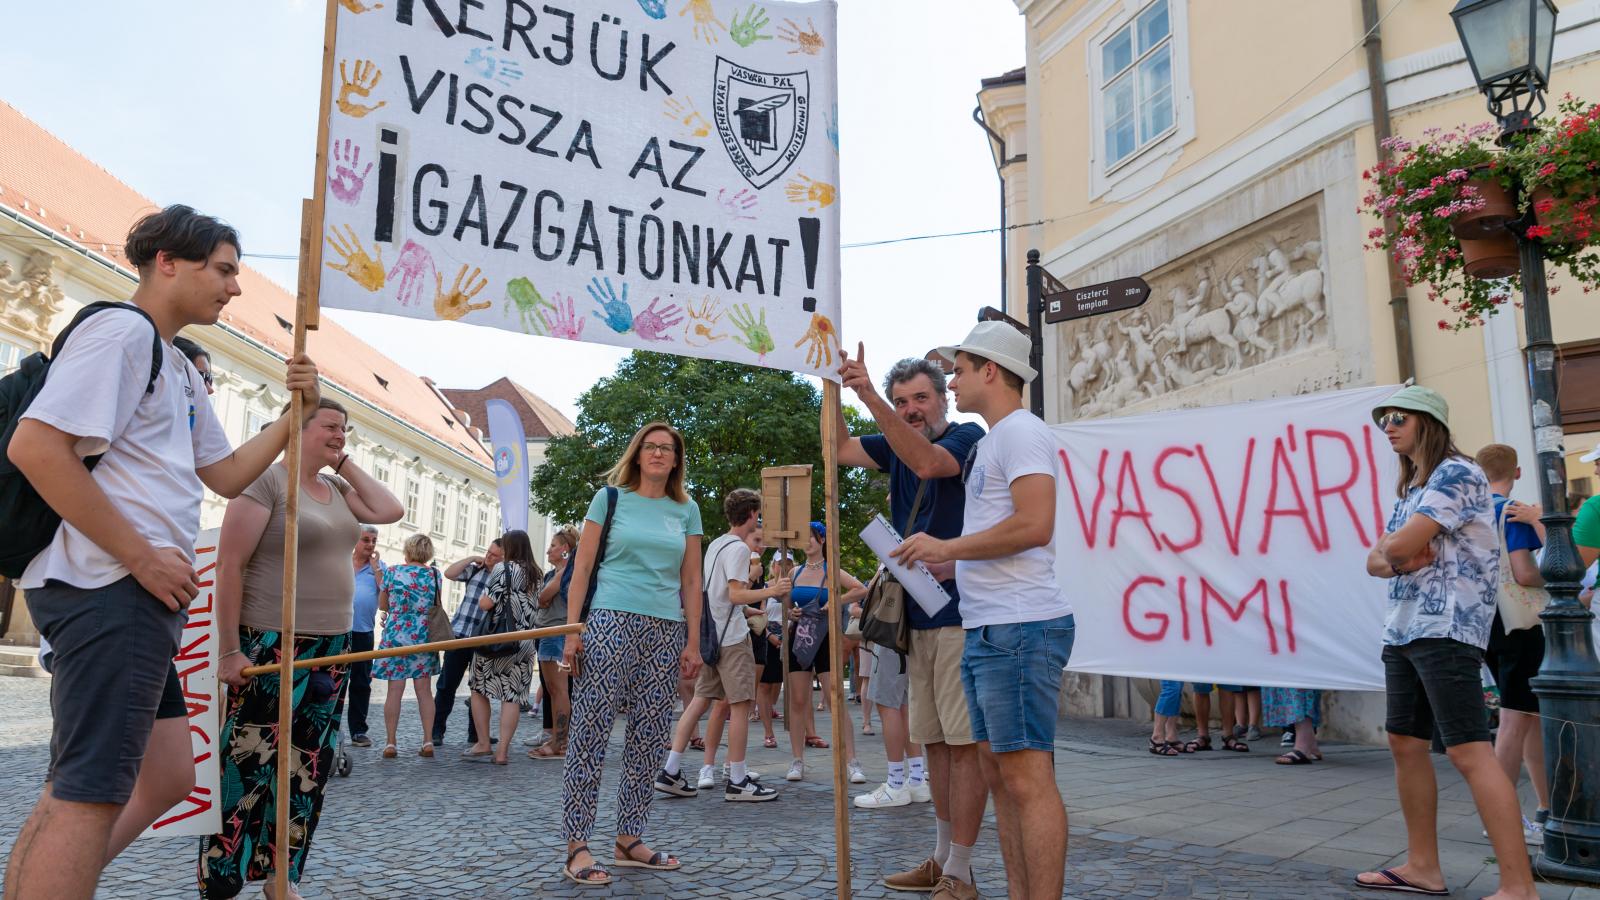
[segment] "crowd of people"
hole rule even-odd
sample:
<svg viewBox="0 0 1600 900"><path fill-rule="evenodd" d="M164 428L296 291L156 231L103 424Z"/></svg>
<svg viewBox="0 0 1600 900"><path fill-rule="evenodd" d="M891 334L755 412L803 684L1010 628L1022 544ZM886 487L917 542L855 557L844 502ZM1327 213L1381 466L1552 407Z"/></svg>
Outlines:
<svg viewBox="0 0 1600 900"><path fill-rule="evenodd" d="M129 307L98 310L77 323L16 427L8 456L62 523L20 578L34 620L51 645L53 733L45 790L10 851L5 897L89 898L104 866L194 786L185 708L173 664L186 608L200 590L192 555L204 489L228 498L218 549L219 676L229 687L220 744L222 831L199 842L197 888L207 898L237 897L253 881L274 898L278 803L290 804L289 891L304 876L343 715L354 747L369 747L371 679L385 680L383 758L398 758L402 699L410 682L421 721L420 757L438 755L464 678L469 692L465 758L506 766L524 708L535 695L546 719L527 756L562 761L560 873L579 886L609 885L616 869L679 870L684 860L646 838L652 803L714 788L724 731L723 800L760 803L780 797L746 762L753 723L776 750L775 720L787 722L792 760L787 781L807 778L807 750L829 747L815 728L814 690L831 695L830 623L844 633L867 736L876 712L888 761L885 782L852 799L865 810L931 803L931 851L911 852L885 885L946 900L975 899L974 854L989 799L1012 897L1062 896L1068 819L1053 765L1062 673L1071 655L1076 619L1054 573L1055 436L1021 404L1032 370L1027 339L1006 323L986 322L940 354L954 363L954 378L923 358L893 364L878 389L860 347L838 370L878 428L860 437L834 422L839 462L886 473L899 563L927 566L949 598L939 610L908 603L909 631L894 641L859 644L867 586L829 557L826 526L810 522L805 547L763 558L759 494L739 488L721 500L729 531L705 543L700 508L686 493L685 436L666 421L640 427L593 497L580 526L555 532L541 562L525 531L508 530L483 553L439 568L426 535L406 538L400 563L378 558L376 527L401 520L404 505L346 454L347 411L319 391L316 365L302 354L287 360L284 385L303 405L232 448L208 402L210 358L174 339L183 326L213 324L238 289L239 235L218 221L177 205L138 221L124 248L141 281ZM1469 785L1499 863L1502 897L1535 897L1526 847L1549 803L1531 678L1544 648L1538 625L1514 616L1502 599L1516 588L1538 590L1539 509L1505 500L1519 472L1512 448L1492 444L1470 459L1453 446L1443 397L1410 385L1372 411L1401 464L1393 513L1365 568L1389 584L1384 643L1388 736L1409 843L1406 863L1358 875L1363 888L1445 894L1435 829L1437 788L1428 746L1436 739ZM1179 741L1182 683L1163 682L1149 750L1165 757L1215 749L1209 724L1215 695L1222 749L1245 752L1264 726L1285 729L1284 766L1319 761L1320 694L1301 688L1194 685L1197 737ZM295 671L293 752L280 754L278 678L245 676L247 667L374 647L418 651ZM590 851L609 739L616 718L626 716L611 855ZM289 496L301 495L295 642L284 647L280 605ZM486 637L559 624L584 625L582 632L435 654L423 645L451 637ZM1600 504L1586 503L1573 530L1586 566L1600 554ZM1500 740L1491 746L1479 673L1486 659L1502 692ZM1533 820L1520 816L1513 782L1525 764L1539 799ZM849 707L840 732L849 782L863 784ZM444 581L462 582L464 599L444 622ZM985 424L949 422L948 397ZM279 765L293 765L290 797L277 796ZM163 350L157 372L149 370L152 326ZM705 753L695 780L683 768L689 751ZM276 459L298 439L298 470ZM92 473L79 460L103 453Z"/></svg>

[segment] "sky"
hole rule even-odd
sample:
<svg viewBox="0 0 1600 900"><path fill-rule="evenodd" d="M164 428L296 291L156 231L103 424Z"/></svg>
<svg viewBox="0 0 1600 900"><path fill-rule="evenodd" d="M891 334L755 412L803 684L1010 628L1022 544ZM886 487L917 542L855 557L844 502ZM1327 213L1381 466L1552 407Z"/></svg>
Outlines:
<svg viewBox="0 0 1600 900"><path fill-rule="evenodd" d="M7 11L8 47L0 57L0 97L157 204L184 202L225 219L240 229L248 264L290 289L295 282L301 200L312 188L323 15L321 0L163 0L158 4L90 0L75 4L27 3ZM1023 21L1013 0L839 0L841 239L844 244L998 227L999 188L986 136L971 119L980 80L1023 65ZM893 361L960 340L983 305L1000 305L999 237L992 233L843 250L843 347L866 342L868 367L878 379ZM323 312L386 354L444 387L475 388L509 375L576 420L578 395L612 370L627 351L534 337L452 322L434 322L341 310Z"/></svg>

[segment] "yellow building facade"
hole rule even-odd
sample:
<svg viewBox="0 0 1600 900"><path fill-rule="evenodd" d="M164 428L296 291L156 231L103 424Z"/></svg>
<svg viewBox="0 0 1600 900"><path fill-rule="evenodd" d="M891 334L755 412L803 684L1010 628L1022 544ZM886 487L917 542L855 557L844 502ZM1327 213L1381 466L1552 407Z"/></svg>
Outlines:
<svg viewBox="0 0 1600 900"><path fill-rule="evenodd" d="M1530 473L1533 450L1521 322L1513 309L1475 330L1442 331L1439 320L1455 318L1418 288L1393 298L1385 256L1362 247L1375 220L1358 210L1383 132L1419 140L1426 130L1489 121L1449 16L1449 3L1415 0L1016 0L1027 25L1025 66L985 81L978 96L1005 191L1008 233L1008 313L1026 320L1025 253L1037 248L1045 270L1070 287L1141 275L1153 291L1141 309L1044 327L1045 417L1052 422L1222 404L1415 379L1447 397L1456 441L1468 453L1491 441L1513 445ZM1563 353L1562 417L1567 433L1569 492L1584 497L1599 490L1592 467L1575 459L1600 441L1600 405L1593 398L1600 359L1600 302L1553 277L1552 328ZM1560 2L1550 95L1600 99L1600 2ZM1072 675L1073 710L1090 715L1145 715L1153 695L1149 686L1123 679ZM1328 697L1329 728L1340 737L1381 741L1382 703L1377 694ZM1523 483L1515 494L1536 502L1537 486Z"/></svg>

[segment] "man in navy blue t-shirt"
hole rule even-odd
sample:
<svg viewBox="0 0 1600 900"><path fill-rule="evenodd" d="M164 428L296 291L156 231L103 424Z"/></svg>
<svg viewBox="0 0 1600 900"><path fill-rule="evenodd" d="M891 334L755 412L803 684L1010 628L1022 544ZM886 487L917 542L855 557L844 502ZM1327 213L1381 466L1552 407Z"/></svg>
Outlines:
<svg viewBox="0 0 1600 900"><path fill-rule="evenodd" d="M852 437L841 420L837 451L840 464L885 471L890 477L891 522L903 537L922 530L942 540L961 536L965 495L961 478L962 466L985 431L975 423L949 424L945 373L937 364L922 358L907 358L895 364L883 381L888 400L878 392L866 368L861 347L855 360L845 356L840 371L844 387L853 390L879 426L881 434ZM909 685L909 742L926 746L927 775L937 818L936 846L932 856L914 869L887 877L884 884L896 890L934 891L946 873L970 885L970 853L978 834L987 796L959 674L965 640L953 564L929 566L953 599L931 618L915 602L907 604L912 630L910 651L905 662ZM912 508L923 482L927 484L914 522L910 521ZM948 872L953 856L957 872ZM889 747L892 764L897 748Z"/></svg>

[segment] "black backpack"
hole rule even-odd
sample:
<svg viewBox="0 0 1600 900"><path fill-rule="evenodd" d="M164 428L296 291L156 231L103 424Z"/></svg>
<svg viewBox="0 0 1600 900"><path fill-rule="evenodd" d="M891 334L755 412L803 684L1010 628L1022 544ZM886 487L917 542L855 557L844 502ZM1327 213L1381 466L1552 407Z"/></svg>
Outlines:
<svg viewBox="0 0 1600 900"><path fill-rule="evenodd" d="M55 338L48 357L43 351L26 356L15 371L0 380L0 576L18 578L34 557L51 543L61 520L9 459L9 445L23 414L43 388L52 359L60 355L70 334L87 318L104 310L117 309L135 312L150 323L154 332L151 371L145 394L152 393L163 362L162 340L147 312L133 305L101 300L85 306ZM100 454L84 458L85 467L92 470L100 459Z"/></svg>

